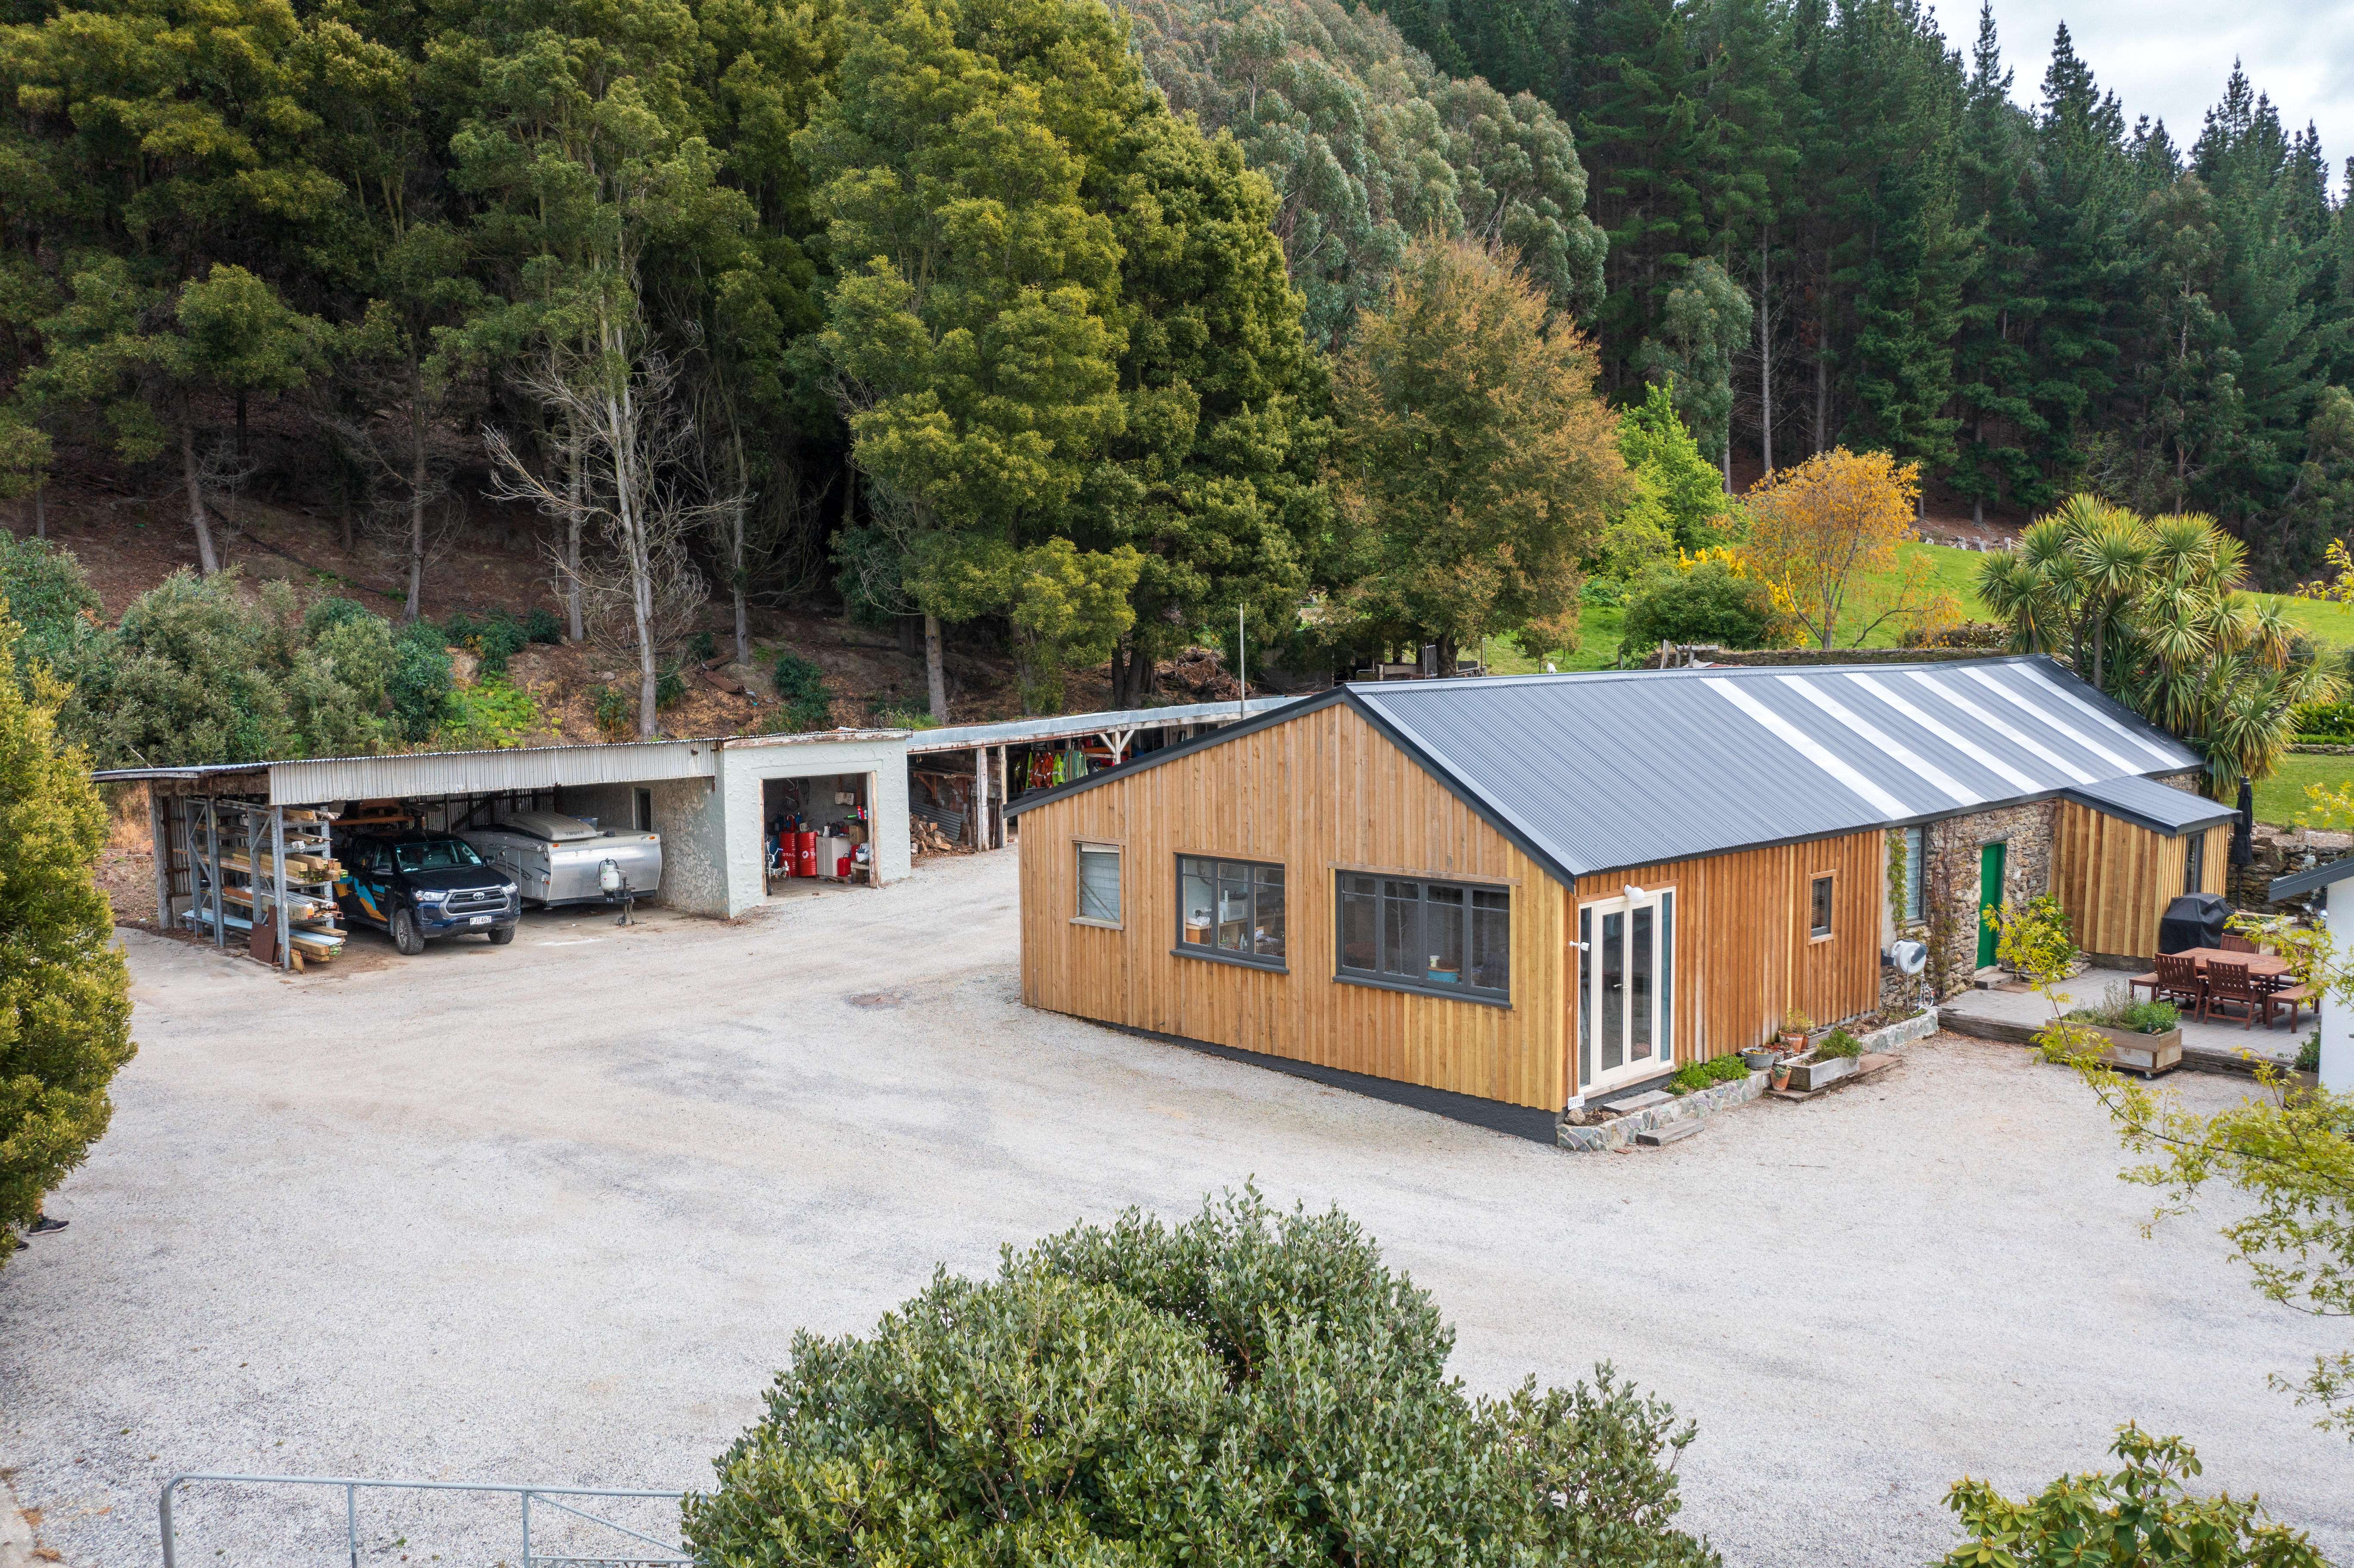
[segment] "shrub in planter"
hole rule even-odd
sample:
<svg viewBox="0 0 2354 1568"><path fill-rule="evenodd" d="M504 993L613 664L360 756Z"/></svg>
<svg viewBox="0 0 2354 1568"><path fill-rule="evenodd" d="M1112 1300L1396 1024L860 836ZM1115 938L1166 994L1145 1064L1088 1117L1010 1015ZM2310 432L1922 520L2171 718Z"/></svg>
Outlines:
<svg viewBox="0 0 2354 1568"><path fill-rule="evenodd" d="M1206 1563L1716 1564L1717 1554L1671 1524L1679 1506L1672 1464L1692 1430L1602 1367L1594 1384L1475 1398L1444 1371L1453 1340L1429 1295L1386 1268L1372 1241L1340 1212L1278 1213L1253 1192L1215 1202L1174 1228L1134 1210L1108 1226L1081 1226L1004 1258L995 1279L937 1278L864 1336L798 1335L760 1420L719 1460L717 1486L685 1501L684 1534L696 1561L716 1564L1119 1563L1137 1568Z"/></svg>
<svg viewBox="0 0 2354 1568"><path fill-rule="evenodd" d="M1861 1053L1861 1043L1844 1027L1835 1029L1821 1042L1816 1045L1813 1054L1819 1060L1851 1059L1858 1057Z"/></svg>
<svg viewBox="0 0 2354 1568"><path fill-rule="evenodd" d="M2127 987L2114 985L2108 987L2101 1002L2073 1009L2063 1016L2072 1021L2137 1033L2162 1034L2179 1026L2179 1012L2172 1002L2135 998Z"/></svg>

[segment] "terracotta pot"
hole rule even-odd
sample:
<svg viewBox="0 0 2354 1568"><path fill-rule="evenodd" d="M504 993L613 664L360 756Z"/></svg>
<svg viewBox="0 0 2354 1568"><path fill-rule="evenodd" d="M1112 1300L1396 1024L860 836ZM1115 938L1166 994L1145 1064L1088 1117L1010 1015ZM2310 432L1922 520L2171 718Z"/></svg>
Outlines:
<svg viewBox="0 0 2354 1568"><path fill-rule="evenodd" d="M1778 1037L1784 1049L1794 1054L1802 1053L1806 1048L1808 1037L1804 1033L1783 1032Z"/></svg>
<svg viewBox="0 0 2354 1568"><path fill-rule="evenodd" d="M1777 1064L1771 1069L1770 1077L1771 1086L1777 1090L1787 1089L1791 1074L1791 1069L1786 1062Z"/></svg>

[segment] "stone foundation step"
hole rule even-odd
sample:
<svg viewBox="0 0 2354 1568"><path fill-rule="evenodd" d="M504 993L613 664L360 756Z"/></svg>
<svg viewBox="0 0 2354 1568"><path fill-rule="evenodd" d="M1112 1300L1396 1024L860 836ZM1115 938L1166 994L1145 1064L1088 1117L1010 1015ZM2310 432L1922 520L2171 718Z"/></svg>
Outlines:
<svg viewBox="0 0 2354 1568"><path fill-rule="evenodd" d="M1664 1147L1698 1135L1707 1123L1704 1118L1693 1118L1639 1130L1634 1134L1633 1142L1640 1147Z"/></svg>

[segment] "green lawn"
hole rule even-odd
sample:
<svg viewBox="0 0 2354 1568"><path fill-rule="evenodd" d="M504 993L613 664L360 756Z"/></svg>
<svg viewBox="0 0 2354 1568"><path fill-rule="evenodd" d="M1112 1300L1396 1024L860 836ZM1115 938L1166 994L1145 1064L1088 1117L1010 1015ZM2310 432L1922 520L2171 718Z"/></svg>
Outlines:
<svg viewBox="0 0 2354 1568"><path fill-rule="evenodd" d="M2280 769L2271 778L2255 783L2253 795L2257 821L2284 825L2292 823L2308 809L2307 788L2313 785L2341 786L2354 780L2354 757L2291 754L2284 758Z"/></svg>
<svg viewBox="0 0 2354 1568"><path fill-rule="evenodd" d="M1964 619L1993 620L1976 594L1975 584L1987 555L1951 546L1915 543L1898 547L1906 563L1925 556L1930 563L1931 587L1952 597ZM1615 666L1624 612L1616 606L1587 606L1581 612L1581 646L1576 652L1554 662L1564 671L1611 668ZM2325 646L2354 648L2354 610L2341 605L2278 595L2258 596L2282 607L2289 620ZM1507 638L1489 643L1490 667L1499 674L1534 673L1540 666ZM1903 627L1882 626L1865 639L1865 647L1894 647L1901 638ZM2301 784L2290 792L2300 809L2305 801ZM2307 758L2306 762L2329 762L2337 759Z"/></svg>

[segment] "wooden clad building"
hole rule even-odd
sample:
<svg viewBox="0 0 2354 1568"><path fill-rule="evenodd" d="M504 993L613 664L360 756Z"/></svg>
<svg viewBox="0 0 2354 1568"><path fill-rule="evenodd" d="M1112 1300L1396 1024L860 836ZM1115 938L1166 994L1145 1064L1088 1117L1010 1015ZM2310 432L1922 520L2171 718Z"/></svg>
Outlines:
<svg viewBox="0 0 2354 1568"><path fill-rule="evenodd" d="M2043 856L2066 899L2120 932L2139 933L2185 885L2185 834L2203 851L2230 813L2176 787L2197 758L2043 659L1929 665L1668 672L1359 684L1323 694L1013 805L1019 825L1023 987L1028 1004L1132 1029L1490 1105L1543 1113L1639 1089L1678 1065L1760 1044L1793 1006L1825 1023L1881 1006L1888 941L1905 923L1891 848L1955 818L2009 823L2022 807L2055 802L2065 824ZM2007 877L1996 854L1997 897L2044 891ZM2148 870L2172 853L2173 880Z"/></svg>

